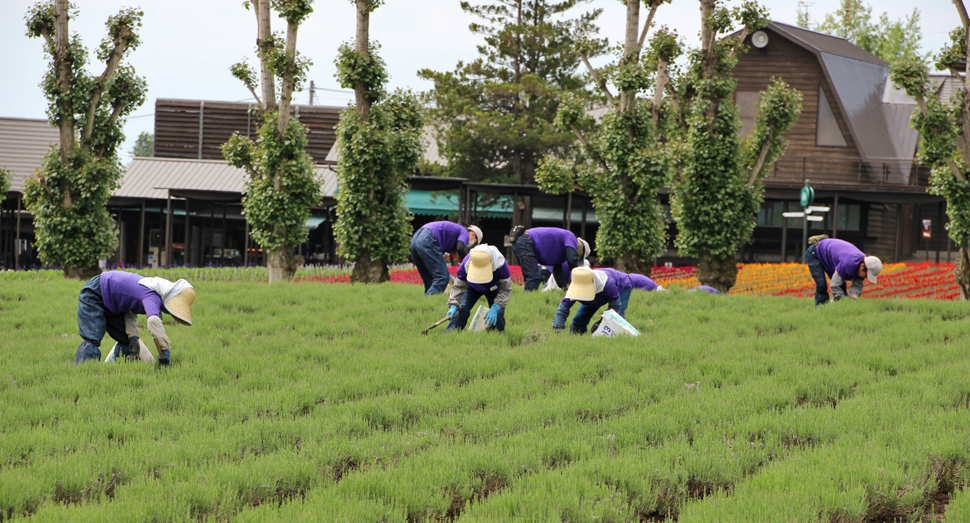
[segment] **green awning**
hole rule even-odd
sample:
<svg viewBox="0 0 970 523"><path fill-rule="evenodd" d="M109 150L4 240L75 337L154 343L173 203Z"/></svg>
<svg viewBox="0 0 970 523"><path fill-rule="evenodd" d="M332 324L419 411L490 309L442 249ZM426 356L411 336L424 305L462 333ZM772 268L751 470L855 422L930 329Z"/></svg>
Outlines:
<svg viewBox="0 0 970 523"><path fill-rule="evenodd" d="M458 200L458 195L450 192L410 190L406 198L406 205L412 214L438 216L455 214L459 211ZM474 213L477 217L494 218L512 218L512 196L499 196L493 205L485 206L479 204Z"/></svg>

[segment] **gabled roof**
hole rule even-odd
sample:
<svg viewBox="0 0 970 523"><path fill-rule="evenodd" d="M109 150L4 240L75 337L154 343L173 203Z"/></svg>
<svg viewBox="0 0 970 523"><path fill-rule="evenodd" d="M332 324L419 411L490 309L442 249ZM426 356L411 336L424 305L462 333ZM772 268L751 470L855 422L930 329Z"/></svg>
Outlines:
<svg viewBox="0 0 970 523"><path fill-rule="evenodd" d="M814 54L817 58L827 80L834 92L837 103L861 156L866 159L912 157L912 150L907 153L897 149L888 127L897 121L893 118L888 121L882 101L884 89L891 69L886 62L844 39L777 22L770 22L768 28Z"/></svg>
<svg viewBox="0 0 970 523"><path fill-rule="evenodd" d="M41 167L43 160L51 145L59 143L59 131L50 125L47 119L28 119L22 118L0 117L0 167L10 170L12 174L10 190L23 193L23 182ZM6 195L0 195L1 200Z"/></svg>
<svg viewBox="0 0 970 523"><path fill-rule="evenodd" d="M164 199L168 197L169 190L242 194L245 190L245 171L231 166L226 161L164 158L150 157L136 157L128 165L120 187L112 196L120 198L129 198ZM337 179L334 171L327 166L315 165L315 171L322 182L321 197L332 197L337 187Z"/></svg>

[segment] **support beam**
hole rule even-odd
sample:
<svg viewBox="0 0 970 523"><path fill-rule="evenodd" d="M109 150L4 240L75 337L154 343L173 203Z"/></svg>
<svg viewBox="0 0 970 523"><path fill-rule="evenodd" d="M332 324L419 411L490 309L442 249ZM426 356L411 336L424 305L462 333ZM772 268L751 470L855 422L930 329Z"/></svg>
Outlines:
<svg viewBox="0 0 970 523"><path fill-rule="evenodd" d="M166 210L165 239L165 262L164 267L167 269L171 268L172 260L172 214L171 195L171 191L168 190Z"/></svg>
<svg viewBox="0 0 970 523"><path fill-rule="evenodd" d="M22 195L18 194L17 205L16 228L16 239L13 251L15 260L14 266L16 271L20 269L19 259L20 255L20 241L21 221L21 217Z"/></svg>
<svg viewBox="0 0 970 523"><path fill-rule="evenodd" d="M831 238L837 238L838 228L837 229L838 218L839 196L837 192L834 197L834 203L832 209L831 220L832 218L832 231Z"/></svg>
<svg viewBox="0 0 970 523"><path fill-rule="evenodd" d="M788 218L782 217L782 240L780 258L781 256L781 262L783 263L787 262L787 256L788 226ZM783 207L783 212L788 212L788 208L789 202L784 200Z"/></svg>
<svg viewBox="0 0 970 523"><path fill-rule="evenodd" d="M144 242L146 211L146 204L144 200L142 200L140 215L139 240L138 245L138 264L140 268L143 268L145 264L144 255Z"/></svg>
<svg viewBox="0 0 970 523"><path fill-rule="evenodd" d="M185 199L185 210L186 214L185 221L185 231L183 236L184 240L183 251L183 265L190 265L191 259L189 254L191 249L190 218L190 201L187 196Z"/></svg>

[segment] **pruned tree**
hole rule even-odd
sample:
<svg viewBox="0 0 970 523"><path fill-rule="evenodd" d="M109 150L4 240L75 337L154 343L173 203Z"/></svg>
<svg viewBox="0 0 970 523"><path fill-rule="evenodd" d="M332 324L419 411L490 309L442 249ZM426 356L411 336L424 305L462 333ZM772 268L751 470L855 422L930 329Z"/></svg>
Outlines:
<svg viewBox="0 0 970 523"><path fill-rule="evenodd" d="M388 96L385 89L387 75L384 61L375 53L380 46L369 41L369 15L382 4L382 0L354 0L357 10L357 31L355 44L344 43L340 48L336 62L338 70L337 77L342 87L355 89L356 105L342 111L337 129L339 191L337 195L335 233L340 255L355 263L350 280L356 283L377 283L389 280L388 264L405 260L408 254L411 229L409 215L403 201L408 190L406 178L413 173L423 151L420 138L423 123L420 105L411 93L398 91Z"/></svg>
<svg viewBox="0 0 970 523"><path fill-rule="evenodd" d="M645 23L640 27L640 0L626 0L627 13L625 39L616 62L601 69L591 67L584 44L577 48L609 110L598 124L587 114L592 104L573 95L564 96L555 120L559 128L572 131L580 146L580 154L575 157L547 155L537 170L536 178L542 190L557 194L582 189L590 195L600 223L596 240L599 257L612 260L620 271L649 274L652 259L663 250L666 239L666 228L657 194L667 180L672 158L671 151L664 143L663 127L669 112L663 101L669 78L669 68L681 51L674 33L662 27L646 52L641 52L657 9L670 0L650 0L647 4L649 8ZM640 98L652 85L655 91L652 99ZM609 82L616 88L616 94L610 89Z"/></svg>
<svg viewBox="0 0 970 523"><path fill-rule="evenodd" d="M257 54L260 64L260 77L245 61L231 66L231 73L245 84L257 101L263 122L255 142L236 133L222 147L223 155L230 164L247 172L247 177L243 199L244 211L254 239L265 251L269 283L292 280L298 267L293 252L295 247L306 240L308 232L305 226L311 207L319 203L321 184L315 175L312 160L305 150L307 143L306 128L290 115L292 95L304 82L311 62L297 53L296 44L299 26L312 11L312 0L254 0L243 3L248 10L251 6L257 18ZM271 31L271 14L273 8L287 24L286 37ZM277 92L277 80L281 86Z"/></svg>
<svg viewBox="0 0 970 523"><path fill-rule="evenodd" d="M950 33L950 43L934 56L936 68L950 72L961 87L951 100L941 100L930 86L927 67L918 59L902 60L893 65L891 79L916 101L918 109L912 115L912 125L920 134L918 160L932 169L929 192L947 198L946 210L949 220L947 227L950 236L959 247L959 254L953 270L964 300L970 298L970 180L970 92L970 61L966 60L970 52L970 17L962 0L953 0L962 26Z"/></svg>
<svg viewBox="0 0 970 523"><path fill-rule="evenodd" d="M11 184L10 181L11 177L11 173L8 169L0 168L0 196L5 198L7 193L10 189Z"/></svg>
<svg viewBox="0 0 970 523"><path fill-rule="evenodd" d="M47 154L41 167L25 184L25 202L34 219L38 256L45 264L62 267L66 277L87 278L100 272L98 262L112 253L118 246L117 228L106 206L107 199L119 185L122 172L116 149L123 142L122 119L145 101L146 84L124 60L141 43L137 31L141 25L142 10L124 9L106 21L107 32L95 55L105 64L103 72L96 77L85 70L89 56L78 35L70 33L69 22L79 11L66 0L54 0L35 4L26 14L27 36L44 38L46 56L50 57L50 65L41 85L49 102L48 117L52 125L59 129L59 143Z"/></svg>
<svg viewBox="0 0 970 523"><path fill-rule="evenodd" d="M735 284L737 274L736 255L741 245L750 240L763 197L762 179L770 172L770 167L787 146L786 134L801 112L801 94L777 79L763 95L759 106L755 131L745 141L740 137L741 121L733 96L736 84L731 73L748 34L768 24L767 14L757 3L746 1L732 12L722 6L720 0L701 0L702 27L700 48L691 53L689 69L683 82L679 105L683 107L685 128L683 145L672 185L671 210L678 227L677 246L681 254L699 258L697 277L704 284L726 292ZM722 37L736 22L741 25L740 31L732 37Z"/></svg>

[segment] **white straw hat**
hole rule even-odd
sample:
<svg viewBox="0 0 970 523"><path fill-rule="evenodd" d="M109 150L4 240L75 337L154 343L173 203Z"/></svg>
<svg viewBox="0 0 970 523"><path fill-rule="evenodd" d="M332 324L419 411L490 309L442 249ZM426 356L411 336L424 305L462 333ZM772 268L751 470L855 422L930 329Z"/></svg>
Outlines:
<svg viewBox="0 0 970 523"><path fill-rule="evenodd" d="M165 307L171 315L190 326L192 325L191 314L190 309L195 299L196 295L194 288L190 287L181 291L181 292L165 302Z"/></svg>
<svg viewBox="0 0 970 523"><path fill-rule="evenodd" d="M593 272L590 268L584 267L576 267L571 272L571 281L567 289L565 297L570 300L583 301L592 301L595 297L596 291Z"/></svg>

